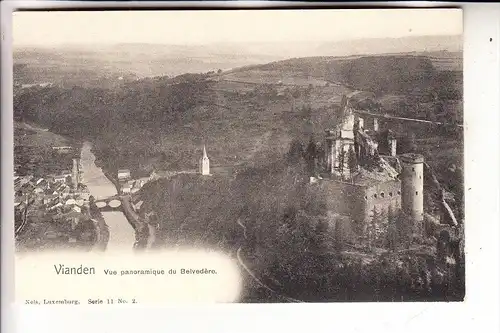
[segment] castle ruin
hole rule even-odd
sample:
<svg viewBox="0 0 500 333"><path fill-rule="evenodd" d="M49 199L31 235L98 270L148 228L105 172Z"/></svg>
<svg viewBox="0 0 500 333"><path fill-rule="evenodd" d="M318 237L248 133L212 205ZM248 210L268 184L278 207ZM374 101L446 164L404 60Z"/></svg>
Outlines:
<svg viewBox="0 0 500 333"><path fill-rule="evenodd" d="M400 211L414 221L420 223L423 219L423 168L424 160L423 156L416 154L408 154L398 155L396 150L397 142L396 137L391 131L387 131L384 136L380 131L378 121L374 117L369 123L373 125L370 129L365 128L365 120L357 115L348 98L344 96L341 103L342 121L333 129L325 129L325 153L323 166L314 182L318 186L326 193L328 210L334 213L350 217L354 223L351 227L354 234L364 234L374 215L387 216L389 210L396 212ZM384 154L380 154L379 143L382 137Z"/></svg>

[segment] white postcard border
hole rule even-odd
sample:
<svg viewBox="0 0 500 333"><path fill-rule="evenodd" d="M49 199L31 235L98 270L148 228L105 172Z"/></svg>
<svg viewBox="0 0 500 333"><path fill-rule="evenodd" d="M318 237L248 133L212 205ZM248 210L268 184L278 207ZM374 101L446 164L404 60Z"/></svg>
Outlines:
<svg viewBox="0 0 500 333"><path fill-rule="evenodd" d="M499 154L500 69L499 64L500 6L493 4L464 4L464 92L465 128L467 135L465 141L466 223L466 300L462 303L389 303L286 304L225 304L214 306L172 306L157 308L146 307L102 309L50 307L14 308L9 304L13 301L14 265L13 246L13 220L12 147L12 53L9 47L10 41L11 17L5 9L9 6L2 2L2 223L2 330L25 332L86 332L94 330L101 332L165 331L170 332L190 331L213 332L294 331L357 332L364 331L377 332L450 331L461 332L498 330L499 262ZM138 2L128 2L122 5L128 7L137 6ZM39 1L35 6L47 7L47 3ZM57 7L68 3L51 3ZM77 2L71 2L70 6L79 6ZM251 4L244 2L237 5L246 6ZM96 8L96 3L86 4Z"/></svg>

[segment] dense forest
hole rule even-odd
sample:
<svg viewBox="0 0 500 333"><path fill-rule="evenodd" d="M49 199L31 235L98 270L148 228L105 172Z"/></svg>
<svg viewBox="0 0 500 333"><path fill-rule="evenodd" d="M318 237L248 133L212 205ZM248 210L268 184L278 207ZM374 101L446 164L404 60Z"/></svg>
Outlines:
<svg viewBox="0 0 500 333"><path fill-rule="evenodd" d="M176 128L191 121L190 114L194 107L207 101L210 97L207 88L209 83L199 76L183 76L172 81L167 78L160 78L153 81L147 80L130 83L116 89L73 87L69 89L56 86L48 87L34 87L24 90L14 97L14 116L16 120L34 122L56 133L80 140L93 140L98 157L105 156L106 167L112 167L137 162L137 157L161 156L158 152L152 151L152 147L164 133L174 132Z"/></svg>

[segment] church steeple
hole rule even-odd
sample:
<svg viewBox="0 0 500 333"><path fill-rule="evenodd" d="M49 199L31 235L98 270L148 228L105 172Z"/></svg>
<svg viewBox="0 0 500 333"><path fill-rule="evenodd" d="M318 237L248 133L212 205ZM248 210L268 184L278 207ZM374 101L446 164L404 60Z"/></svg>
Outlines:
<svg viewBox="0 0 500 333"><path fill-rule="evenodd" d="M200 173L203 175L210 175L210 162L208 157L207 154L205 144L203 147L203 155L199 163Z"/></svg>

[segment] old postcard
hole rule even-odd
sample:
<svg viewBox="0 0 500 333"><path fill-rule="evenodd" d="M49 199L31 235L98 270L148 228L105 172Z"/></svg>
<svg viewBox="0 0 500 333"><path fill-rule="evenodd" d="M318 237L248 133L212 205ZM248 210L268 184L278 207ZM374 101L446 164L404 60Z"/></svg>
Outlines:
<svg viewBox="0 0 500 333"><path fill-rule="evenodd" d="M293 10L18 12L13 17L14 148L15 274L17 303L39 305L102 305L213 302L222 303L463 301L465 295L463 74L462 11L457 9L331 10Z"/></svg>

